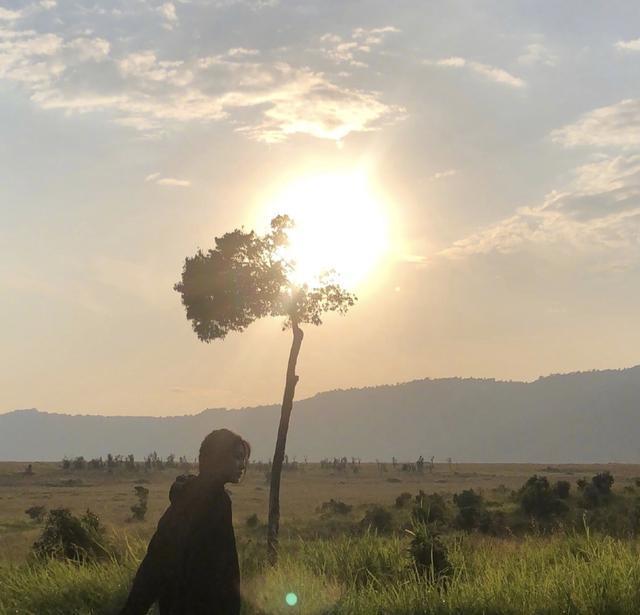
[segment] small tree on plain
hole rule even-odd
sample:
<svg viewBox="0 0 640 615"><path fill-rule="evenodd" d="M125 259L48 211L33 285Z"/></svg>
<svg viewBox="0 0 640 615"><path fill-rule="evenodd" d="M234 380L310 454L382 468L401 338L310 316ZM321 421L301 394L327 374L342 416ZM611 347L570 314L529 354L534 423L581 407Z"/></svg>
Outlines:
<svg viewBox="0 0 640 615"><path fill-rule="evenodd" d="M138 521L143 521L147 511L149 490L141 485L136 485L134 488L136 497L138 498L138 502L130 507L132 514L132 519Z"/></svg>
<svg viewBox="0 0 640 615"><path fill-rule="evenodd" d="M316 287L295 284L290 277L295 265L283 256L283 249L288 243L287 230L293 226L293 221L287 216L277 216L271 222L271 231L263 235L237 229L215 239L215 247L205 252L200 250L192 257L186 258L181 279L173 288L181 294L187 317L199 339L205 342L224 338L231 331L241 332L257 319L268 316L284 317L284 329L291 328L293 337L287 368L281 415L270 477L268 532L268 552L271 562L276 562L279 525L279 489L289 423L297 381L296 366L303 338L302 324L321 325L324 312L344 313L355 303L356 297L329 279L321 280Z"/></svg>

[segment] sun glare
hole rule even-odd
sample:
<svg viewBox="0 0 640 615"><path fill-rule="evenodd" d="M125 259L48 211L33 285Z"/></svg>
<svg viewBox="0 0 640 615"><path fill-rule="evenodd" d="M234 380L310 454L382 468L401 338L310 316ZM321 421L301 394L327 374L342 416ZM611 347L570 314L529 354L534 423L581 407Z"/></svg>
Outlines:
<svg viewBox="0 0 640 615"><path fill-rule="evenodd" d="M374 193L366 175L362 173L335 173L303 177L280 190L266 205L266 214L272 217L278 214L288 214L295 221L295 227L289 233L290 243L286 255L295 262L294 282L313 284L324 272L334 271L339 282L350 290L360 286L382 260L389 249L389 222L388 213L381 198Z"/></svg>

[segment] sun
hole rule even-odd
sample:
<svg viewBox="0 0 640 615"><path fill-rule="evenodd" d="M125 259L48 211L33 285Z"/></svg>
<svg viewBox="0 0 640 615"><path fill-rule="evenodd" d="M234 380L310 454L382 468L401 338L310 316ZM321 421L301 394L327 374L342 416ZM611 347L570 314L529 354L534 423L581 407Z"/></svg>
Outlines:
<svg viewBox="0 0 640 615"><path fill-rule="evenodd" d="M342 285L351 290L358 289L375 270L389 250L390 238L388 210L382 198L375 194L366 173L358 172L309 175L294 181L279 190L268 201L260 217L287 214L294 220L295 226L289 233L290 242L285 255L294 262L293 281L299 284L305 283L312 286L324 272L331 271Z"/></svg>

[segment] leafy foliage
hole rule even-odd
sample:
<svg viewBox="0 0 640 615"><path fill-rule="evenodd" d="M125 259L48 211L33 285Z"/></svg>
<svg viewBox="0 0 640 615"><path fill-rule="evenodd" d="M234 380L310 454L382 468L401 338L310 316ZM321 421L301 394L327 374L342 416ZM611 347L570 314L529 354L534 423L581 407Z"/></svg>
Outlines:
<svg viewBox="0 0 640 615"><path fill-rule="evenodd" d="M138 502L130 507L132 514L132 519L138 521L143 521L146 515L148 504L148 500L149 490L141 485L136 485L134 488L136 497L138 498Z"/></svg>
<svg viewBox="0 0 640 615"><path fill-rule="evenodd" d="M32 506L25 510L25 514L32 520L38 523L43 522L46 512L46 507L42 506Z"/></svg>
<svg viewBox="0 0 640 615"><path fill-rule="evenodd" d="M393 525L393 518L391 513L384 506L376 505L368 509L360 523L364 529L371 529L379 533L383 534L391 532Z"/></svg>
<svg viewBox="0 0 640 615"><path fill-rule="evenodd" d="M565 511L566 507L557 494L551 487L547 478L543 476L533 475L526 482L520 490L518 494L518 498L523 512L534 517L542 519Z"/></svg>
<svg viewBox="0 0 640 615"><path fill-rule="evenodd" d="M322 514L334 514L345 515L350 513L353 507L341 501L332 498L328 501L323 502L319 509Z"/></svg>
<svg viewBox="0 0 640 615"><path fill-rule="evenodd" d="M104 540L105 530L96 514L87 509L83 517L76 517L66 508L60 508L49 511L42 534L33 546L33 552L36 557L50 557L80 561L95 559L105 555Z"/></svg>
<svg viewBox="0 0 640 615"><path fill-rule="evenodd" d="M333 311L344 313L355 303L356 297L325 277L316 288L307 285L295 286L289 278L294 265L282 255L288 242L287 232L294 224L288 216L277 216L271 222L271 232L261 236L252 231L248 232L238 229L215 239L215 247L205 253L201 250L185 260L181 281L173 287L182 295L182 302L186 309L187 317L199 339L206 342L223 338L231 331L242 331L258 318L269 316L285 316L285 327L294 320L298 323L322 324L322 313Z"/></svg>
<svg viewBox="0 0 640 615"><path fill-rule="evenodd" d="M421 572L427 573L432 581L436 581L448 575L451 571L451 565L447 554L447 550L439 534L433 525L422 522L416 522L408 532L412 537L409 550L417 569Z"/></svg>

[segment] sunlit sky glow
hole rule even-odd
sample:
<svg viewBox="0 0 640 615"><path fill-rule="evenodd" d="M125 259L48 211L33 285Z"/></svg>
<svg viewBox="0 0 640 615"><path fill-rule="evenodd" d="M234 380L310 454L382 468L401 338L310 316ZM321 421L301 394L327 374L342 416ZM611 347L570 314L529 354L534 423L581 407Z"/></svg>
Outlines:
<svg viewBox="0 0 640 615"><path fill-rule="evenodd" d="M266 229L271 213L292 212L299 222L294 248L301 280L333 265L360 299L347 317L329 316L321 328L307 328L300 358L300 398L324 390L447 376L532 379L547 373L637 365L640 332L640 6L636 1L539 3L454 0L447 2L220 0L69 2L61 0L0 0L0 412L26 407L76 413L168 415L275 402L280 398L290 338L275 320L265 320L216 344L197 342L174 290L185 257L213 245L213 237L238 227Z"/></svg>
<svg viewBox="0 0 640 615"><path fill-rule="evenodd" d="M278 214L288 214L296 224L288 233L289 243L284 255L295 264L292 277L296 283L305 283L312 286L319 281L324 273L331 273L333 277L349 290L358 290L376 270L382 259L389 255L391 224L390 218L391 204L384 204L381 197L374 194L366 171L350 171L303 176L284 186L272 197L267 197L264 209L260 209L259 218L271 219Z"/></svg>

